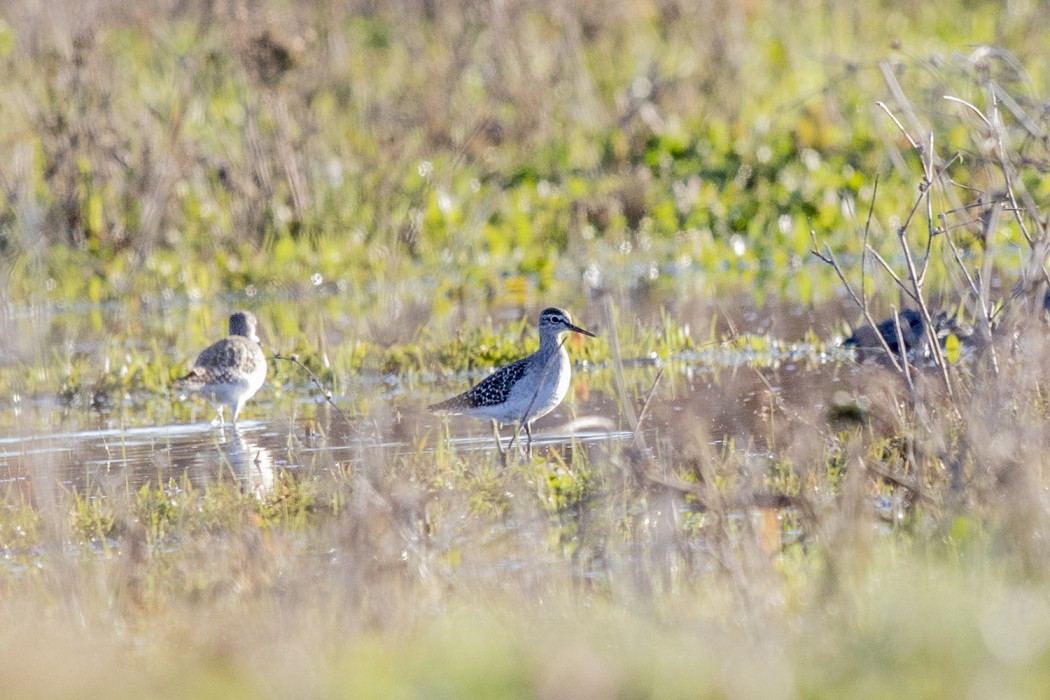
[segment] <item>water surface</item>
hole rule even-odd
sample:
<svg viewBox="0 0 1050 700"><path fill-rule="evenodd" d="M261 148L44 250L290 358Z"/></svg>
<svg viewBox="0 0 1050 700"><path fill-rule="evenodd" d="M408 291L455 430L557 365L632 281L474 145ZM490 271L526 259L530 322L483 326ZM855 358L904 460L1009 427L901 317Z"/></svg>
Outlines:
<svg viewBox="0 0 1050 700"><path fill-rule="evenodd" d="M135 357L157 357L175 366L187 367L206 338L221 336L227 310L246 300L233 298L215 309L192 304L79 306L8 312L3 318L7 339L0 348L0 367L36 374L54 387L54 393L10 394L0 404L0 481L31 491L41 481L81 489L135 488L148 482L234 478L252 493L266 494L280 470L300 474L359 465L379 454L384 460L441 449L463 452L496 452L489 424L463 417L441 418L426 412L425 405L465 389L482 375L401 379L367 367L355 376L338 376L333 409L301 372L289 364L271 363L269 383L249 405L239 426L213 427L211 408L193 399L187 404L170 395L134 393L99 402L62 396L62 367L103 374L116 346ZM618 386L612 364L577 367L570 400L535 424L535 446L538 454L579 446L592 450L611 450L634 438L629 413L637 414L661 372L642 427L645 443L655 450L663 443L719 445L729 440L761 456L774 448L777 438L824 422L835 392L850 391L858 369L833 343L844 330L848 309L840 301L810 309L791 303L757 307L740 298L707 304L693 299L645 299L617 308L620 318L635 316L637 328L660 328L673 313L674 323L730 340L658 360L651 357L622 357L624 387ZM362 334L385 334L365 321L336 318L316 326L304 321L300 332L333 354ZM254 305L268 347L284 351L298 339L275 337L273 330L288 311L286 300ZM598 333L606 332L605 304L576 309L575 318ZM758 350L731 339L743 333L771 340ZM410 322L401 335L416 333L426 320L421 316L415 329ZM522 309L503 311L504 316L521 318ZM620 336L631 333L621 320ZM813 344L815 334L828 342Z"/></svg>

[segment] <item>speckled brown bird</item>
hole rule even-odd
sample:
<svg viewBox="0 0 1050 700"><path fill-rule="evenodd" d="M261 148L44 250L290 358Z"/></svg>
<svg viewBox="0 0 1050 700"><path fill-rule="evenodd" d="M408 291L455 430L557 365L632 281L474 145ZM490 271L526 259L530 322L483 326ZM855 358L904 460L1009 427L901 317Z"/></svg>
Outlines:
<svg viewBox="0 0 1050 700"><path fill-rule="evenodd" d="M223 409L229 406L234 424L244 405L261 387L265 381L267 369L266 359L256 334L257 320L253 313L238 310L229 317L229 336L211 345L200 353L191 372L173 382L173 388L181 393L196 393L212 403L218 412L217 425L223 425Z"/></svg>

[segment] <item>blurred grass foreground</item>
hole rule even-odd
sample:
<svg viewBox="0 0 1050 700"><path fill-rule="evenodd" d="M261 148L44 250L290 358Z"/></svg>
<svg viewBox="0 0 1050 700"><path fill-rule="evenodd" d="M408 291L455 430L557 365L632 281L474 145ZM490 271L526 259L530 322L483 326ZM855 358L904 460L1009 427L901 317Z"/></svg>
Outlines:
<svg viewBox="0 0 1050 700"><path fill-rule="evenodd" d="M46 395L64 401L63 421L100 396L129 396L124 409L171 421L164 384L178 371L158 335L144 365L109 326L98 355L52 333L15 338L16 320L68 308L88 326L108 308L130 317L214 304L257 306L266 325L343 392L348 374L369 369L406 392L444 391L444 376L489 366L519 349L524 326L467 334L492 312L554 303L605 315L604 337L572 353L614 375L593 385L611 396L629 440L600 449L571 444L502 470L487 453L456 452L436 429L402 430L415 409L380 396L356 400L353 420L404 432L417 449L358 446L353 463L331 457L321 468L278 471L263 491L228 480L157 479L141 485L114 473L86 487L50 475L28 439L4 442L5 465L18 461L30 474L0 482L0 697L733 697L1045 697L1050 686L1050 360L1042 308L1050 183L1050 12L1043 2L680 1L384 2L9 0L0 6L0 372L5 432ZM700 298L819 307L846 299L837 270L810 255L820 250L875 309L919 301L960 311L990 348L968 366L951 358L932 372L828 365L836 402L787 404L771 382L736 396L718 368L702 387L692 366L625 387L624 357L690 363L697 346L679 313ZM308 390L284 378L272 390L291 428L281 460L330 457L290 396ZM748 406L758 428L709 435L708 423L662 399L710 390L698 403ZM327 347L306 319L337 312L371 341ZM741 326L712 340L753 349L762 343ZM424 319L402 334L398 309ZM654 432L630 424L648 408ZM199 337L173 343L183 358Z"/></svg>

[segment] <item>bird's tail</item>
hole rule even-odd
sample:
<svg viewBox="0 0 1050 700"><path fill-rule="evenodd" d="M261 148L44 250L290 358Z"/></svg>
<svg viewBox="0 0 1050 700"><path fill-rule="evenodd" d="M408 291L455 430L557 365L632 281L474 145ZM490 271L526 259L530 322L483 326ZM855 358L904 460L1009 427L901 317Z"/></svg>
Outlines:
<svg viewBox="0 0 1050 700"><path fill-rule="evenodd" d="M451 415L461 412L462 408L461 402L458 401L459 397L452 397L454 398L428 405L426 410L439 414L444 414Z"/></svg>
<svg viewBox="0 0 1050 700"><path fill-rule="evenodd" d="M171 388L178 392L189 392L198 391L204 387L206 382L203 371L196 367L183 377L175 379L171 384Z"/></svg>

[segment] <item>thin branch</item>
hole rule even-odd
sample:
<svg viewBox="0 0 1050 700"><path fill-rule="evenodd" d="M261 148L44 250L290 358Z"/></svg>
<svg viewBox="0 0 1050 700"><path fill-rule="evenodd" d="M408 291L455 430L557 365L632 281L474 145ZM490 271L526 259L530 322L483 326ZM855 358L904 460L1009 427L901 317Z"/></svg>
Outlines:
<svg viewBox="0 0 1050 700"><path fill-rule="evenodd" d="M877 101L876 105L884 111L896 125L903 135L909 142L913 149L921 151L921 147L919 145L910 135L896 116L892 113L887 105L881 101Z"/></svg>
<svg viewBox="0 0 1050 700"><path fill-rule="evenodd" d="M306 372L312 383L320 390L322 395L325 400L349 427L354 425L333 400L332 392L323 385L319 377L308 367L300 360L297 354L287 356L272 350L272 356L274 360L281 360L289 362L297 366Z"/></svg>
<svg viewBox="0 0 1050 700"><path fill-rule="evenodd" d="M645 444L641 432L642 423L646 416L652 399L664 372L662 366L659 370L647 395L638 416L636 425L634 429L634 439L638 447L644 450Z"/></svg>
<svg viewBox="0 0 1050 700"><path fill-rule="evenodd" d="M951 235L946 234L945 238L956 262L957 266L966 279L969 290L981 312L976 317L979 321L979 327L983 339L987 341L992 363L993 373L998 377L999 371L999 366L995 344L991 342L991 333L993 318L990 301L982 293L981 289L973 278L963 261L960 253Z"/></svg>
<svg viewBox="0 0 1050 700"><path fill-rule="evenodd" d="M922 292L922 280L917 274L914 263L910 253L905 232L905 225L898 230L898 238L904 252L909 278L912 282L915 294L915 298L924 322L927 340L930 344L931 351L935 364L940 370L943 381L950 400L957 414L960 414L954 400L954 393L951 381L928 306ZM927 202L928 214L928 231L932 229L932 205L930 188L933 184L932 180L927 179L923 194ZM933 134L930 133L929 166L924 166L928 173L934 171L934 149Z"/></svg>
<svg viewBox="0 0 1050 700"><path fill-rule="evenodd" d="M814 249L810 252L821 261L831 266L856 305L860 308L869 325L873 329L886 354L896 371L901 372L903 371L896 358L882 334L877 332L877 324L870 312L865 298L858 296L849 283L841 267L835 258L829 246L825 244L823 254ZM815 247L817 244L815 232L811 228L810 232Z"/></svg>
<svg viewBox="0 0 1050 700"><path fill-rule="evenodd" d="M1046 139L1047 135L1034 120L1033 121L1014 99L1013 97L1003 90L1001 86L994 82L990 84L991 91L998 101L1005 106L1031 137L1040 140Z"/></svg>
<svg viewBox="0 0 1050 700"><path fill-rule="evenodd" d="M869 204L869 209L864 230L864 246L862 252L862 282L861 295L857 294L847 280L844 272L834 256L829 245L825 243L823 255L816 250L817 243L815 231L810 229L811 239L815 248L810 252L816 257L827 264L831 265L845 288L855 303L861 310L864 317L882 345L887 357L897 372L904 371L891 350L887 341L877 330L877 324L870 311L867 301L865 288L866 251L872 252L888 270L906 292L907 290L888 266L868 243L869 234L878 182L876 177L876 186Z"/></svg>
<svg viewBox="0 0 1050 700"><path fill-rule="evenodd" d="M914 296L912 291L901 279L885 259L871 246L867 246L869 251L882 266L884 270L888 273L903 293L914 300Z"/></svg>
<svg viewBox="0 0 1050 700"><path fill-rule="evenodd" d="M910 365L907 355L907 349L900 324L900 320L897 308L891 305L891 309L893 322L898 345L898 350L902 371L909 393L913 406L917 401L917 394L910 370ZM876 328L876 335L881 335Z"/></svg>
<svg viewBox="0 0 1050 700"><path fill-rule="evenodd" d="M861 254L861 292L863 300L863 304L862 308L867 316L867 284L866 280L867 270L867 255L869 246L870 230L873 214L875 202L877 197L880 180L879 175L876 174L863 233L863 244Z"/></svg>
<svg viewBox="0 0 1050 700"><path fill-rule="evenodd" d="M945 238L952 253L958 267L966 279L969 290L975 300L981 303L981 293L976 283L962 259L961 255L951 235L946 235ZM952 229L948 227L944 227L942 222L942 226L946 233ZM940 214L943 223L944 213Z"/></svg>
<svg viewBox="0 0 1050 700"><path fill-rule="evenodd" d="M976 106L969 102L960 98L944 94L943 99L960 104L968 108L989 128L994 128L991 123L983 113Z"/></svg>
<svg viewBox="0 0 1050 700"><path fill-rule="evenodd" d="M1014 187L1011 175L1011 168L1006 153L1006 149L1003 139L1001 124L1002 124L999 114L997 98L993 90L992 96L993 102L993 115L995 122L993 129L996 138L1000 167L1004 177L1007 194L1016 213L1015 217L1022 234L1031 248L1035 247L1034 242L1022 215L1014 193ZM1050 281L1044 268L1043 276Z"/></svg>

